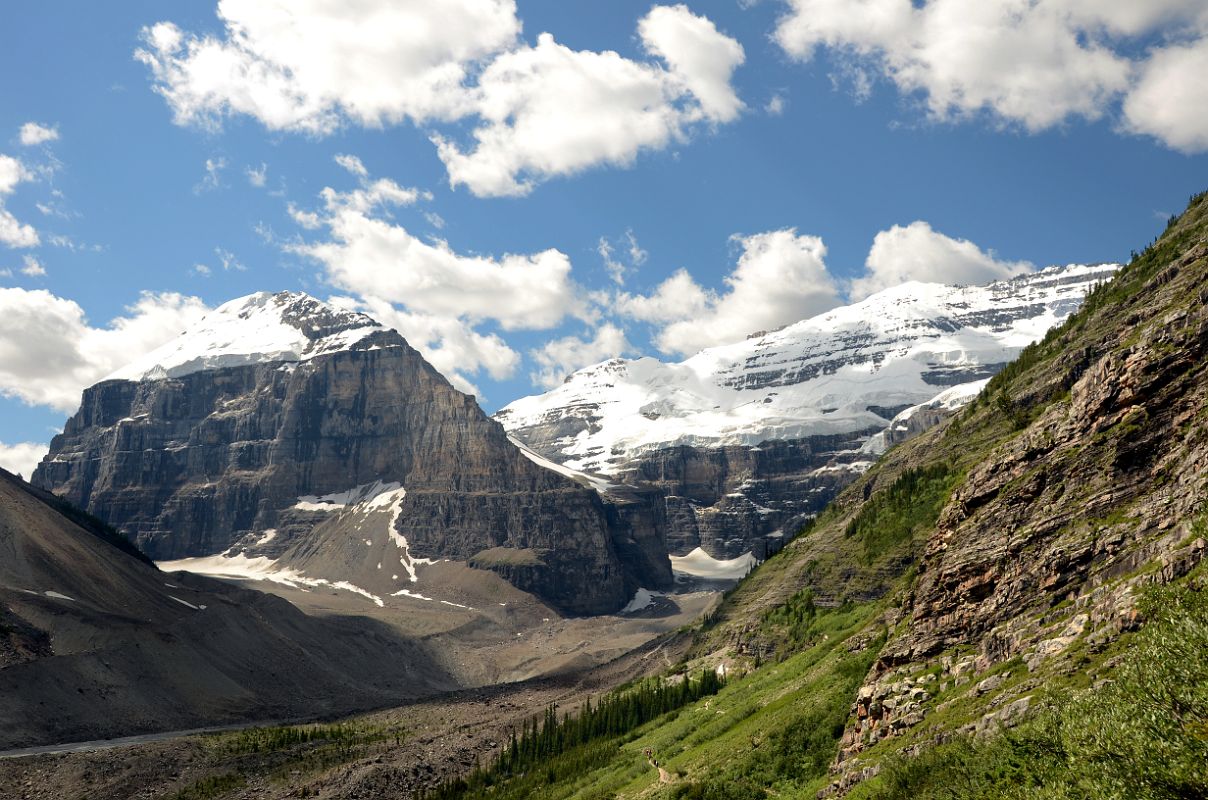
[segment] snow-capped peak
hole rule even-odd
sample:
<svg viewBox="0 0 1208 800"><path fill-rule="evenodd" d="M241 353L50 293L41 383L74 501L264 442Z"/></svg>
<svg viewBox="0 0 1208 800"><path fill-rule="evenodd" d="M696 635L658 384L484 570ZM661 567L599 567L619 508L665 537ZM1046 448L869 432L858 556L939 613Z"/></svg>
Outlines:
<svg viewBox="0 0 1208 800"><path fill-rule="evenodd" d="M348 349L369 335L384 329L366 315L337 308L300 292L258 292L223 304L176 338L111 374L105 380L151 380L176 377L205 370L259 363L304 361L319 355Z"/></svg>
<svg viewBox="0 0 1208 800"><path fill-rule="evenodd" d="M679 363L665 363L652 358L614 359L580 370L547 394L518 399L495 416L514 437L542 455L575 470L614 475L641 452L676 446L755 446L765 441L862 432L883 428L902 409L930 401L949 387L984 380L1079 307L1090 287L1111 277L1118 265L1067 265L981 286L957 286L912 282L889 288L860 301L739 342L707 349Z"/></svg>

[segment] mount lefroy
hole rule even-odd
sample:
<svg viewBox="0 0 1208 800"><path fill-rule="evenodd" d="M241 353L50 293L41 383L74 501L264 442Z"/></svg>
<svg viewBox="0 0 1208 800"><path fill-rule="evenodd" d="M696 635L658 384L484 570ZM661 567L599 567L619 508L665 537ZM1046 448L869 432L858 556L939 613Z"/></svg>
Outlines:
<svg viewBox="0 0 1208 800"><path fill-rule="evenodd" d="M609 510L594 491L531 461L470 397L457 391L394 331L384 329L365 316L336 309L301 293L260 293L225 304L191 330L84 392L80 410L69 420L32 480L114 525L158 560L219 554L284 571L304 563L312 578L348 585L371 597L410 592L417 560L446 557L489 568L566 612L593 614L617 609L631 598L637 586L667 585L671 576L665 548L653 526L637 529ZM331 509L351 502L389 522L371 536L344 530L323 532Z"/></svg>

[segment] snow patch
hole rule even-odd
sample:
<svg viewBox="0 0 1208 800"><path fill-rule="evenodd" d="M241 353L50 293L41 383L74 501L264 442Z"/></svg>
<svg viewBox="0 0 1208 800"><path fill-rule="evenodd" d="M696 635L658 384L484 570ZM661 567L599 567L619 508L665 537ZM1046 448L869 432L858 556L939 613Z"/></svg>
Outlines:
<svg viewBox="0 0 1208 800"><path fill-rule="evenodd" d="M179 603L195 610L202 610L202 607L200 607L184 600L171 595L166 595L171 599Z"/></svg>
<svg viewBox="0 0 1208 800"><path fill-rule="evenodd" d="M190 558L156 563L163 572L185 571L209 576L237 580L270 581L292 588L308 587L313 588L327 587L351 592L368 598L381 608L384 604L381 598L347 581L330 581L326 579L308 577L296 569L277 565L275 560L262 556L249 557L242 553L233 554L229 551L221 555Z"/></svg>
<svg viewBox="0 0 1208 800"><path fill-rule="evenodd" d="M575 470L544 457L535 452L516 437L509 435L508 439L527 459L541 467L551 470L582 484L586 483L602 494L619 488L618 484L609 481L602 477Z"/></svg>
<svg viewBox="0 0 1208 800"><path fill-rule="evenodd" d="M405 589L392 593L392 596L402 596L415 599L432 602L436 602L453 607L469 610L474 610L472 607L446 600L439 600Z"/></svg>
<svg viewBox="0 0 1208 800"><path fill-rule="evenodd" d="M75 602L75 599L61 593L53 591L44 591L43 594L47 597Z"/></svg>
<svg viewBox="0 0 1208 800"><path fill-rule="evenodd" d="M989 378L953 386L943 391L928 401L908 408L895 416L886 429L870 437L861 447L861 453L881 456L889 447L888 434L892 432L904 433L909 430L909 420L925 409L955 411L973 401L989 382Z"/></svg>
<svg viewBox="0 0 1208 800"><path fill-rule="evenodd" d="M376 481L371 483L360 485L344 491L320 496L300 496L292 508L303 511L330 512L340 511L351 506L363 506L362 510L378 510L384 505L388 505L390 501L387 497L401 488L401 483Z"/></svg>
<svg viewBox="0 0 1208 800"><path fill-rule="evenodd" d="M396 524L402 510L402 503L406 495L406 489L400 488L396 490L380 495L371 502L370 507L376 509L389 509L390 515L387 525L387 533L390 540L400 552L399 563L407 573L411 583L418 582L416 566L436 563L435 559L419 558L410 557L409 544L404 536L397 532ZM393 579L397 580L399 576L395 575Z"/></svg>
<svg viewBox="0 0 1208 800"><path fill-rule="evenodd" d="M617 613L620 614L628 614L637 612L645 609L655 602L655 598L666 597L665 593L653 591L643 588L639 588L630 602Z"/></svg>
<svg viewBox="0 0 1208 800"><path fill-rule="evenodd" d="M278 293L260 292L224 304L173 340L107 376L104 380L159 380L178 377L200 371L262 363L306 361L323 354L347 350L368 336L384 329L367 316L337 309L301 293ZM333 332L320 336L308 337L303 329L319 327Z"/></svg>

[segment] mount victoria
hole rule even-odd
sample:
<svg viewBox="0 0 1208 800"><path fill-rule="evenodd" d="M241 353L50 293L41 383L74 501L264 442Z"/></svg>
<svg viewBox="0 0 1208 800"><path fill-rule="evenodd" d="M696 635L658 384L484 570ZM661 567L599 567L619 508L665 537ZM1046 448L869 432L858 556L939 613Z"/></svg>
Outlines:
<svg viewBox="0 0 1208 800"><path fill-rule="evenodd" d="M572 469L599 473L615 484L651 486L659 489L671 555L680 557L699 547L714 558L733 559L747 552L760 559L780 548L807 518L821 511L838 491L865 472L887 448L938 423L976 396L988 378L1076 310L1091 287L1112 278L1118 265L1068 265L981 286L961 287L909 282L776 331L754 334L744 341L707 349L678 364L651 359L613 360L577 371L552 392L515 401L494 415L519 441L551 460Z"/></svg>

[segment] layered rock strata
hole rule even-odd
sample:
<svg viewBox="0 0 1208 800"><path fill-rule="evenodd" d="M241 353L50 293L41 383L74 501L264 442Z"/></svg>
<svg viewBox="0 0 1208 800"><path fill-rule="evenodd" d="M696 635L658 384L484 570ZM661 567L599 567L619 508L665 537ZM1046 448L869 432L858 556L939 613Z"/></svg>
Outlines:
<svg viewBox="0 0 1208 800"><path fill-rule="evenodd" d="M79 411L68 421L32 480L117 527L157 560L222 553L241 540L272 530L304 538L308 525L295 514L301 498L328 496L384 480L406 489L392 526L414 558L472 559L480 552L502 547L528 552L533 563L523 570L499 567L521 586L569 613L602 613L624 606L638 585L665 586L670 580L670 565L658 536L637 539L625 525L609 525L609 512L594 491L525 458L471 397L457 391L394 331L381 329L365 317L336 311L302 294L255 295L220 308L209 322L129 370L85 390ZM276 332L232 355L228 321Z"/></svg>

